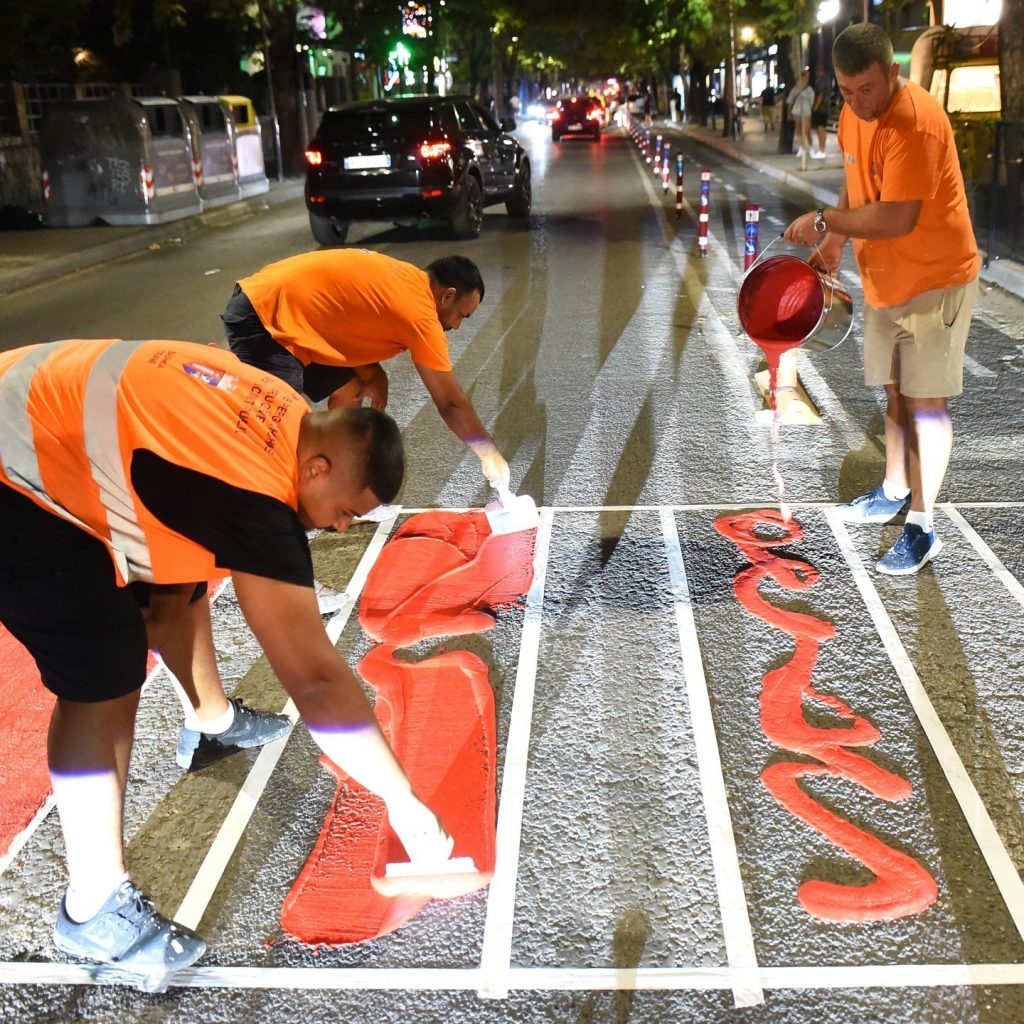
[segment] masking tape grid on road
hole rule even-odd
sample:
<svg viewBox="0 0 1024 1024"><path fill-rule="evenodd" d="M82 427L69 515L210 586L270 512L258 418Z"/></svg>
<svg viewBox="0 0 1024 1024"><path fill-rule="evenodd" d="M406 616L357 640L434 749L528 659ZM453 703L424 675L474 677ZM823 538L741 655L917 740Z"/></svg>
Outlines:
<svg viewBox="0 0 1024 1024"><path fill-rule="evenodd" d="M540 509L540 522L535 543L534 576L527 597L502 775L496 834L496 866L488 891L477 994L485 998L505 998L508 993L517 881L535 686L540 642L544 592L553 521L552 509Z"/></svg>

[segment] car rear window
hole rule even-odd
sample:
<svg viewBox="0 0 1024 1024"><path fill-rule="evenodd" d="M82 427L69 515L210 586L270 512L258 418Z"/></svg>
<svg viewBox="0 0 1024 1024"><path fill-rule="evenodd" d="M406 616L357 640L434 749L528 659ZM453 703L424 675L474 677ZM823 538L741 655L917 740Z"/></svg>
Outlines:
<svg viewBox="0 0 1024 1024"><path fill-rule="evenodd" d="M417 134L430 131L433 125L432 111L428 108L409 108L403 109L369 110L341 110L329 111L324 114L321 130L325 134L350 138L393 137L397 135Z"/></svg>

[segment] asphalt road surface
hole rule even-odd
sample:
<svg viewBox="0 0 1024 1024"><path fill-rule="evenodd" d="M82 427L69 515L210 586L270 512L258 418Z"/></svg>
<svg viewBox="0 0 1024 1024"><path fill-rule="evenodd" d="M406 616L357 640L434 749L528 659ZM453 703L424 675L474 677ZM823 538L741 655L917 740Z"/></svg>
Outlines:
<svg viewBox="0 0 1024 1024"><path fill-rule="evenodd" d="M167 680L157 670L143 697L127 807L130 870L162 908L197 926L211 944L204 961L161 996L100 984L54 951L49 937L65 874L55 813L41 814L0 867L0 1021L76 1021L617 1022L996 1024L1024 1020L1024 664L1024 443L1024 322L1018 300L983 291L970 344L964 395L952 403L956 443L937 518L945 551L916 577L884 578L872 568L896 527L844 527L829 510L878 482L883 472L882 395L862 386L858 328L834 351L800 356L800 378L823 418L817 425L784 425L774 445L753 376L763 363L736 321L746 201L761 204L763 242L812 203L751 170L687 149L687 203L681 218L624 133L554 145L538 126L520 130L533 162L535 209L528 229L490 209L479 240L454 244L439 231L356 225L351 241L418 264L458 251L479 262L488 291L479 311L450 337L456 373L511 463L513 484L543 506L534 585L523 608L503 612L493 631L444 644L472 649L489 664L499 724L498 872L489 891L431 905L399 932L355 947L309 949L280 934L280 905L313 845L335 788L301 726L266 755L240 753L183 776L172 759L179 714ZM886 799L840 772L803 777L809 800L925 870L938 887L927 909L880 923L833 922L807 912L797 894L811 880L866 887L873 874L774 800L760 778L766 767L815 761L777 745L762 729L763 677L789 662L793 637L741 607L734 584L751 559L727 530L738 512L778 508L774 459L802 535L763 525L779 557L812 566L799 593L776 578L760 585L766 604L830 624L817 656L801 718L819 731L851 729L852 715L873 727L871 741L842 747L906 789L899 799ZM300 200L8 298L0 310L0 347L71 337L184 338L220 342L219 316L235 280L267 262L314 247ZM400 500L405 510L477 506L489 498L476 461L445 429L406 358L391 362L391 409L406 437L409 469ZM370 647L352 611L363 579L394 523L313 540L317 576L352 598L326 626L352 663ZM247 631L228 585L213 603L218 648L227 685L262 707L286 701ZM713 170L710 255L696 257L697 168ZM860 292L852 265L845 276L859 306Z"/></svg>

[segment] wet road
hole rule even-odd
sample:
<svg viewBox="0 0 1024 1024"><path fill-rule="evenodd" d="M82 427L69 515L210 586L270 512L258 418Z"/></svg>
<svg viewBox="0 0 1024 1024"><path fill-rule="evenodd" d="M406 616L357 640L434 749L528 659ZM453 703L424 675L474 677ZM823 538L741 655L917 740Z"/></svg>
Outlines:
<svg viewBox="0 0 1024 1024"><path fill-rule="evenodd" d="M820 425L785 426L773 449L754 379L761 354L741 336L735 314L745 201L762 205L762 240L812 203L754 172L687 149L687 208L681 220L623 134L553 146L540 129L522 128L534 167L535 213L528 231L490 210L480 240L455 244L436 233L358 225L352 240L419 264L461 250L480 263L488 291L478 313L450 338L456 372L511 463L513 483L548 509L538 539L537 579L524 609L503 613L494 631L444 644L472 649L490 665L499 718L499 872L489 892L431 906L398 933L357 947L313 951L279 934L279 906L314 842L335 787L301 728L271 758L241 753L183 777L172 764L178 712L167 682L156 675L143 700L127 813L130 869L163 909L196 924L212 945L200 967L161 997L91 985L49 945L52 914L64 882L55 814L36 825L0 877L0 1020L215 1021L245 1020L452 1021L1006 1022L1024 1019L1024 749L1019 738L1024 717L1024 473L1024 328L1018 301L991 292L980 299L964 393L952 406L957 440L937 520L946 548L934 566L907 580L877 576L872 563L893 539L894 527L844 528L828 510L877 482L883 469L881 396L862 387L858 336L800 363L801 380L823 416ZM804 910L797 891L811 879L864 887L872 874L776 802L759 779L765 767L810 760L762 731L763 676L789 661L793 639L740 607L733 584L749 557L715 522L778 503L771 459L776 458L803 537L775 535L778 555L812 565L819 578L800 593L770 580L761 589L768 604L831 624L813 667L813 689L833 701L803 700L803 718L821 732L852 728L836 701L875 727L871 743L836 742L906 788L891 800L840 774L803 779L812 800L923 867L937 884L937 898L925 911L883 923L831 923ZM218 317L236 278L269 261L313 247L299 202L7 299L0 317L2 346L74 336L221 338ZM476 462L444 428L406 359L391 363L391 411L404 429L410 468L400 500L407 509L477 505L488 498ZM229 586L213 604L219 652L227 681L256 704L281 706L285 699L239 617ZM389 526L314 540L317 576L355 596ZM695 258L697 169L713 169L710 256ZM349 607L327 625L352 663L370 647ZM261 789L243 814L233 805L242 787Z"/></svg>

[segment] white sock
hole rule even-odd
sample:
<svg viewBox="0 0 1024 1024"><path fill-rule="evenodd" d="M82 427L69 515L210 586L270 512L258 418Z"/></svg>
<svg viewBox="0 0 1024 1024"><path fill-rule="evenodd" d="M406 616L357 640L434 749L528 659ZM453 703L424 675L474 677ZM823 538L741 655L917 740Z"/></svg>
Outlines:
<svg viewBox="0 0 1024 1024"><path fill-rule="evenodd" d="M906 487L897 487L891 483L887 478L883 482L883 492L885 497L889 500L903 500L909 495L910 489Z"/></svg>
<svg viewBox="0 0 1024 1024"><path fill-rule="evenodd" d="M231 726L233 722L235 714L235 706L229 702L227 710L212 720L202 723L200 727L201 732L207 735L220 735L227 731Z"/></svg>
<svg viewBox="0 0 1024 1024"><path fill-rule="evenodd" d="M919 526L925 533L930 533L933 529L933 514L911 510L907 514L905 523Z"/></svg>
<svg viewBox="0 0 1024 1024"><path fill-rule="evenodd" d="M87 921L95 915L114 891L125 881L130 877L126 872L115 878L111 886L109 877L105 884L97 881L86 889L68 887L65 898L65 909L71 920L77 923L82 923Z"/></svg>

